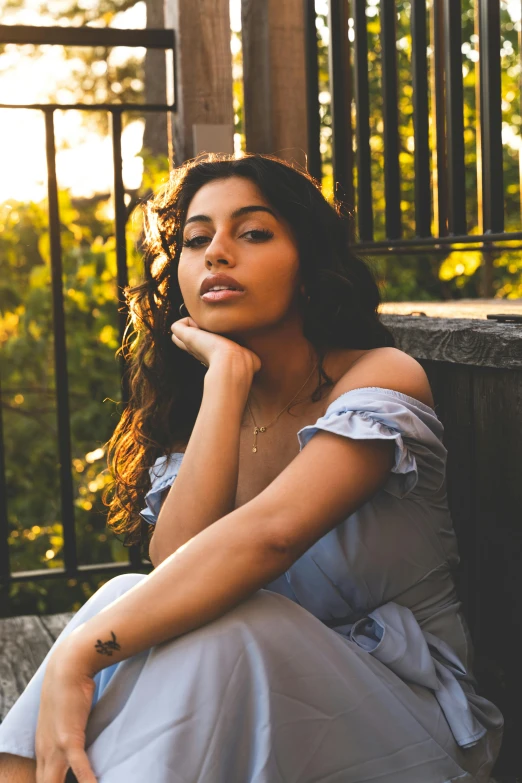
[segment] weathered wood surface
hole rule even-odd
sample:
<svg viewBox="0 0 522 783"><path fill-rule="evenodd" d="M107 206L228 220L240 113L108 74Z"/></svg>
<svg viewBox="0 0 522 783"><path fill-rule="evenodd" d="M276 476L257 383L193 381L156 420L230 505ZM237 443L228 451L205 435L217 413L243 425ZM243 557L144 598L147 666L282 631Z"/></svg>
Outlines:
<svg viewBox="0 0 522 783"><path fill-rule="evenodd" d="M21 694L43 660L54 642L74 613L65 613L38 617L34 615L0 619L0 721L2 721L9 710Z"/></svg>
<svg viewBox="0 0 522 783"><path fill-rule="evenodd" d="M382 313L381 320L393 333L397 340L397 347L418 359L432 360L475 367L510 368L522 368L522 323L501 323L489 320L470 318L452 318L421 316L394 315Z"/></svg>
<svg viewBox="0 0 522 783"><path fill-rule="evenodd" d="M249 152L271 153L286 160L293 160L305 167L308 142L306 95L306 75L303 0L287 0L283 3L278 0L242 0L242 27L244 90L244 108L246 147Z"/></svg>
<svg viewBox="0 0 522 783"><path fill-rule="evenodd" d="M379 312L385 314L393 314L408 315L413 312L425 312L427 317L448 318L462 318L485 319L488 314L511 313L522 315L522 299L487 299L465 299L446 301L438 301L384 302L379 308Z"/></svg>
<svg viewBox="0 0 522 783"><path fill-rule="evenodd" d="M228 134L228 149L223 149L222 134L216 137L216 145L211 149L207 146L208 152L232 152L234 120L232 93L232 58L230 46L230 27L229 0L199 0L195 3L182 0L165 0L165 15L166 27L176 30L176 65L177 111L173 116L175 165L179 165L184 161L194 156L194 125L221 125Z"/></svg>

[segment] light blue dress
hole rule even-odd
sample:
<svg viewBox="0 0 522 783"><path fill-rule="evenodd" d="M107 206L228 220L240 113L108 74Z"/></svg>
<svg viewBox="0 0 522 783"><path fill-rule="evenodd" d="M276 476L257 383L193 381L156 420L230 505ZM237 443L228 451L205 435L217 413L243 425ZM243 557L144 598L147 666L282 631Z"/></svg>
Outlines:
<svg viewBox="0 0 522 783"><path fill-rule="evenodd" d="M87 729L86 749L99 783L414 783L487 782L501 745L503 718L497 707L477 693L472 671L473 650L450 570L460 562L445 489L446 450L442 441L443 427L432 408L405 394L378 387L364 387L344 393L330 404L324 416L297 432L301 450L319 430L355 439L394 439L396 460L385 484L372 498L313 545L287 572L220 618L188 634L147 650L99 672ZM33 758L40 689L47 657L0 727L0 750ZM127 573L110 580L88 600L65 628L60 639L147 576ZM153 523L158 517L163 490L174 482L184 455L177 453L159 458L150 470L152 483L142 516Z"/></svg>

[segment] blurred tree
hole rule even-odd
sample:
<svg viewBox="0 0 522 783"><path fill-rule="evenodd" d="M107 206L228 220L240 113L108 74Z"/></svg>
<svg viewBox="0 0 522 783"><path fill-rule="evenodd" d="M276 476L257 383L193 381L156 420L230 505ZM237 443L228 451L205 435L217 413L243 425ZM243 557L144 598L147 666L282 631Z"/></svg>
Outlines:
<svg viewBox="0 0 522 783"><path fill-rule="evenodd" d="M374 268L388 301L459 299L483 296L482 273L483 257L480 252L464 248L446 253L425 253L385 255L368 254L366 261ZM520 229L521 212L520 193L520 157L522 117L520 83L521 72L519 38L520 22L512 19L507 2L501 1L501 37L503 136L506 231ZM401 189L401 212L405 239L415 237L414 200L415 196L411 42L411 1L396 0L397 19L396 23ZM382 114L382 85L379 0L368 0L366 8L368 43L368 68L370 97L370 143L372 159L372 185L375 240L385 238L384 159L384 130ZM477 41L474 20L475 0L462 0L462 41L464 96L464 129L468 231L478 234L479 224L477 193L477 127L479 123L475 96L478 67ZM321 124L321 150L323 162L323 189L329 198L333 192L330 95L328 67L329 32L326 0L316 0L319 62L319 96ZM522 298L522 260L519 252L506 250L495 252L493 263L495 296L499 298ZM431 63L433 52L430 48L428 58Z"/></svg>
<svg viewBox="0 0 522 783"><path fill-rule="evenodd" d="M6 454L11 570L64 567L59 485L48 224L45 204L23 204L10 201L0 205L0 340L2 359L2 411ZM65 310L76 528L80 564L128 560L128 551L105 525L106 509L100 499L108 478L103 447L121 414L121 396L119 372L115 243L110 201L106 196L76 203L66 191L59 194L62 226L64 304ZM94 574L78 582L69 579L67 591L62 580L12 584L9 593L0 591L0 615L71 610L78 607L107 579ZM141 215L137 209L131 216L128 226L129 283L134 285L141 276L140 240ZM146 176L138 198L156 188L168 175L168 159L145 159Z"/></svg>

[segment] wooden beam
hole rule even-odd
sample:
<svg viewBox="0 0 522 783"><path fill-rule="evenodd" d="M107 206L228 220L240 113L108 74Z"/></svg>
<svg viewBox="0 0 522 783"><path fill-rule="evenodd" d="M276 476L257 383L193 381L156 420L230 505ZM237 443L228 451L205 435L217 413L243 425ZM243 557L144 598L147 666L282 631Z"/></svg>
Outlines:
<svg viewBox="0 0 522 783"><path fill-rule="evenodd" d="M1 654L0 659L0 722L4 719L10 709L26 687L66 624L73 618L74 612L62 613L62 614L39 616L32 615L0 619Z"/></svg>
<svg viewBox="0 0 522 783"><path fill-rule="evenodd" d="M412 356L418 360L471 366L476 369L489 368L511 371L511 382L518 384L519 394L522 394L522 329L513 323L505 323L479 318L413 316L381 313L380 315L381 322L392 331L398 349Z"/></svg>
<svg viewBox="0 0 522 783"><path fill-rule="evenodd" d="M172 53L159 50L147 49L145 56L144 70L145 92L145 99L147 103L167 103L167 63L172 62ZM146 114L143 142L143 146L154 155L169 155L168 134L168 113L161 112ZM148 28L165 28L165 16L163 0L145 0L146 8L146 20Z"/></svg>
<svg viewBox="0 0 522 783"><path fill-rule="evenodd" d="M178 165L202 151L215 152L233 152L233 113L231 39L229 8L229 0L165 0L166 27L176 29L176 85L178 109L173 121L174 162ZM199 127L199 136L205 139L205 150L195 148L194 141L194 125ZM201 134L201 125L221 126L218 133Z"/></svg>
<svg viewBox="0 0 522 783"><path fill-rule="evenodd" d="M306 95L305 45L303 0L287 0L283 3L278 0L242 0L242 37L244 84L244 108L246 145L247 151L275 154L286 160L294 160L305 167L308 148Z"/></svg>

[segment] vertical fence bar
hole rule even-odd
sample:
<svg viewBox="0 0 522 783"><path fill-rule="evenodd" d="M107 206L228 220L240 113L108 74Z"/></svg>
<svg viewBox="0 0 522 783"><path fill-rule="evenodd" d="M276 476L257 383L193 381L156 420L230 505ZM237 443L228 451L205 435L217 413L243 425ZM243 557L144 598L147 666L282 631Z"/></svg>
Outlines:
<svg viewBox="0 0 522 783"><path fill-rule="evenodd" d="M308 136L308 156L307 164L308 172L321 183L322 177L322 171L320 147L320 120L318 95L319 91L319 80L317 34L315 4L314 0L303 0L305 43L306 91Z"/></svg>
<svg viewBox="0 0 522 783"><path fill-rule="evenodd" d="M128 311L123 294L123 290L128 284L127 254L126 247L126 234L127 212L125 202L125 193L122 170L122 152L121 145L122 123L122 111L116 108L111 110L111 121L113 156L114 186L114 202L117 273L118 315L120 339L120 344L123 344L127 319ZM126 406L129 394L126 362L122 353L120 353L120 365L122 376L122 405ZM134 567L142 567L142 560L139 545L129 546L129 562Z"/></svg>
<svg viewBox="0 0 522 783"><path fill-rule="evenodd" d="M9 531L8 524L7 493L5 455L2 408L0 404L0 583L9 582L10 574L10 562L8 542ZM0 403L2 399L1 380L0 374Z"/></svg>
<svg viewBox="0 0 522 783"><path fill-rule="evenodd" d="M401 203L399 157L398 105L397 82L396 18L396 3L385 1L380 3L381 42L382 56L383 119L384 127L384 160L386 237L392 239L400 238L402 233L401 222Z"/></svg>
<svg viewBox="0 0 522 783"><path fill-rule="evenodd" d="M57 413L61 503L64 544L64 566L68 575L76 575L77 559L73 484L71 466L71 441L65 323L63 295L61 237L57 179L56 172L56 156L53 108L44 110L45 120L47 170L48 180L48 204L50 243L52 296Z"/></svg>
<svg viewBox="0 0 522 783"><path fill-rule="evenodd" d="M126 245L126 226L127 218L125 200L125 193L122 172L122 152L121 145L122 123L122 111L116 108L111 110L111 122L114 178L113 183L113 197L114 201L117 279L118 317L120 346L123 342L127 320L127 309L122 291L128 284L127 256ZM120 366L122 378L122 404L126 406L128 399L128 384L126 372L126 364L123 354L120 352Z"/></svg>
<svg viewBox="0 0 522 783"><path fill-rule="evenodd" d="M177 80L176 65L176 41L174 31L173 34L172 48L165 51L166 59L165 63L166 67L167 99L167 104L176 107L176 94L177 90L176 85ZM176 109L172 110L167 110L167 139L168 155L169 173L171 173L174 167L174 113Z"/></svg>
<svg viewBox="0 0 522 783"><path fill-rule="evenodd" d="M463 80L462 67L461 0L444 0L444 21L446 46L445 59L447 136L448 144L448 195L449 207L448 222L449 234L463 235L467 234L465 197L466 193L464 154L463 119Z"/></svg>
<svg viewBox="0 0 522 783"><path fill-rule="evenodd" d="M479 234L483 234L484 230L483 219L483 186L482 163L482 143L481 120L482 102L480 94L482 80L480 72L481 68L480 49L481 49L480 38L480 13L479 4L475 1L474 12L474 33L475 37L474 46L474 50L477 56L474 64L475 86L474 94L475 98L475 135L476 157L477 193L477 230Z"/></svg>
<svg viewBox="0 0 522 783"><path fill-rule="evenodd" d="M444 34L444 0L433 0L430 22L433 48L432 87L432 95L435 126L435 147L436 165L434 174L435 196L434 208L436 212L436 229L440 238L448 235L448 193L446 139L445 92L445 76L444 69L445 57Z"/></svg>
<svg viewBox="0 0 522 783"><path fill-rule="evenodd" d="M520 75L518 81L518 112L522 117L522 0L520 2L520 26L518 32L518 63L520 71ZM522 147L518 147L518 196L520 200L520 225L522 225Z"/></svg>
<svg viewBox="0 0 522 783"><path fill-rule="evenodd" d="M373 241L373 215L370 137L369 88L368 69L368 50L366 8L366 0L354 0L353 8L354 22L354 83L356 114L356 130L357 188L357 221L359 241Z"/></svg>
<svg viewBox="0 0 522 783"><path fill-rule="evenodd" d="M426 0L412 0L411 11L412 59L413 95L413 113L415 153L414 159L415 167L415 203L416 235L420 237L431 237L431 197L430 174L429 125L427 49L427 23Z"/></svg>
<svg viewBox="0 0 522 783"><path fill-rule="evenodd" d="M502 141L501 79L500 68L500 9L499 0L479 0L478 8L479 16L480 66L480 114L481 118L483 226L484 232L504 232L503 156Z"/></svg>
<svg viewBox="0 0 522 783"><path fill-rule="evenodd" d="M352 214L354 206L353 171L353 145L351 115L352 93L350 51L348 36L348 23L349 13L348 0L329 0L328 7L329 28L330 32L329 61L332 123L332 142L334 193L342 200Z"/></svg>

